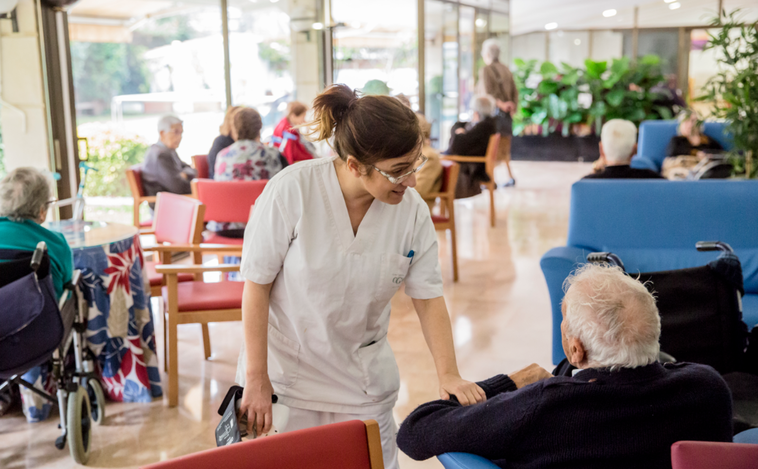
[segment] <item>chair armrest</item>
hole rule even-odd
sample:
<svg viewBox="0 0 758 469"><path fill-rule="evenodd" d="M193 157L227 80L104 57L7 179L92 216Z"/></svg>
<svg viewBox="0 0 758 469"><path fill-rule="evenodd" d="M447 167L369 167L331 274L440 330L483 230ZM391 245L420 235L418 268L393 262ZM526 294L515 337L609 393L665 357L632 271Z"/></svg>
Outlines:
<svg viewBox="0 0 758 469"><path fill-rule="evenodd" d="M446 155L442 155L440 159L458 162L469 163L486 163L487 161L486 157L472 156L447 155Z"/></svg>
<svg viewBox="0 0 758 469"><path fill-rule="evenodd" d="M176 275L180 273L195 273L218 272L235 272L240 270L240 264L231 265L233 264L222 264L214 266L192 265L181 265L175 264L167 265L163 265L156 265L155 268L156 272L165 275Z"/></svg>
<svg viewBox="0 0 758 469"><path fill-rule="evenodd" d="M181 244L159 245L144 247L142 251L149 252L200 252L223 253L237 253L241 254L243 246L239 245L209 244L204 244Z"/></svg>
<svg viewBox="0 0 758 469"><path fill-rule="evenodd" d="M479 456L468 453L462 453L452 452L443 454L436 456L445 469L496 469L500 467L496 465L491 461Z"/></svg>
<svg viewBox="0 0 758 469"><path fill-rule="evenodd" d="M155 203L157 199L157 197L155 196L142 196L144 197L140 197L140 203L146 202L149 203Z"/></svg>
<svg viewBox="0 0 758 469"><path fill-rule="evenodd" d="M595 250L567 246L550 249L540 260L540 265L547 284L552 310L552 355L554 364L559 363L565 356L561 342L560 325L562 321L561 303L564 295L563 283L570 273L579 266L586 263L586 256Z"/></svg>
<svg viewBox="0 0 758 469"><path fill-rule="evenodd" d="M155 233L155 231L151 228L146 228L144 229L140 229L138 234L141 236L144 235L154 235Z"/></svg>
<svg viewBox="0 0 758 469"><path fill-rule="evenodd" d="M639 169L648 169L660 173L661 170L656 163L649 158L641 155L637 155L631 159L630 165L632 168Z"/></svg>

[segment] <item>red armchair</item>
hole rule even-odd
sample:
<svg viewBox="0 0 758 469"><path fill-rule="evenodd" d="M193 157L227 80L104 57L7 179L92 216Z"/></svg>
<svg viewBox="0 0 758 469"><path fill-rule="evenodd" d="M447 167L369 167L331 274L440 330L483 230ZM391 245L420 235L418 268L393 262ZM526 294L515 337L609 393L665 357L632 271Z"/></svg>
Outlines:
<svg viewBox="0 0 758 469"><path fill-rule="evenodd" d="M725 443L721 442L681 441L672 445L671 451L672 469L758 469L758 444Z"/></svg>

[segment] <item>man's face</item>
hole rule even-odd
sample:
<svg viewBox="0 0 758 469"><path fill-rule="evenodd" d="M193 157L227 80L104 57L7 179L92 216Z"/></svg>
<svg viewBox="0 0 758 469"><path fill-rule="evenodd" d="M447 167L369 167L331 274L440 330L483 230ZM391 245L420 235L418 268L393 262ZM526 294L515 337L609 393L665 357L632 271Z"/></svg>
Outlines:
<svg viewBox="0 0 758 469"><path fill-rule="evenodd" d="M172 126L170 131L160 131L160 137L161 141L170 149L177 149L180 144L182 139L183 129L183 124L176 124Z"/></svg>
<svg viewBox="0 0 758 469"><path fill-rule="evenodd" d="M565 355L569 358L569 352L568 341L566 333L566 319L565 321L567 307L565 298L561 305L562 316L561 329L561 337L563 350Z"/></svg>

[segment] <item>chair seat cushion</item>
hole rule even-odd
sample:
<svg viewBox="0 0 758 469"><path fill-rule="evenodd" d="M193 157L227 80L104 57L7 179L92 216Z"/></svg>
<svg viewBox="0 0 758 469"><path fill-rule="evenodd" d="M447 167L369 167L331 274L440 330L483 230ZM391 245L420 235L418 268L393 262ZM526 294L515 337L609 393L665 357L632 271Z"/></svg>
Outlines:
<svg viewBox="0 0 758 469"><path fill-rule="evenodd" d="M151 287L161 285L163 278L162 274L157 273L155 269L155 262L151 261L145 261L145 273L149 280ZM186 273L178 274L178 281L183 282L194 281L194 274Z"/></svg>
<svg viewBox="0 0 758 469"><path fill-rule="evenodd" d="M188 312L212 310L241 309L242 295L244 282L228 281L216 283L207 283L200 281L193 281L178 284L178 312ZM162 290L163 301L168 305L168 287L164 286Z"/></svg>
<svg viewBox="0 0 758 469"><path fill-rule="evenodd" d="M432 215L432 219L433 223L447 223L451 220L447 217L445 217L436 215Z"/></svg>
<svg viewBox="0 0 758 469"><path fill-rule="evenodd" d="M139 227L141 228L148 227L152 227L153 223L153 220L143 220L139 222Z"/></svg>
<svg viewBox="0 0 758 469"><path fill-rule="evenodd" d="M210 233L203 241L204 243L213 244L239 245L242 245L244 240L243 238L231 238L222 236L215 233Z"/></svg>

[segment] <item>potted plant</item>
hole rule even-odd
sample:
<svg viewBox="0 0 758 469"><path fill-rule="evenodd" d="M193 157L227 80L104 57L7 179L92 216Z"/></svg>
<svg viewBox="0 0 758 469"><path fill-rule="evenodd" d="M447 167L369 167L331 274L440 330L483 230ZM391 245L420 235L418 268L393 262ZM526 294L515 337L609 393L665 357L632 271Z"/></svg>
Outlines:
<svg viewBox="0 0 758 469"><path fill-rule="evenodd" d="M755 162L758 151L758 77L758 32L756 24L741 24L739 9L729 14L723 11L720 17L714 20L712 26L723 26L714 32L709 32L709 39L704 50L716 50L718 68L716 74L708 80L704 88L704 94L697 100L712 102L712 112L715 117L724 119L728 122L726 130L731 134L735 148L728 154L734 165L736 174L743 174L750 179L758 176L758 166Z"/></svg>

